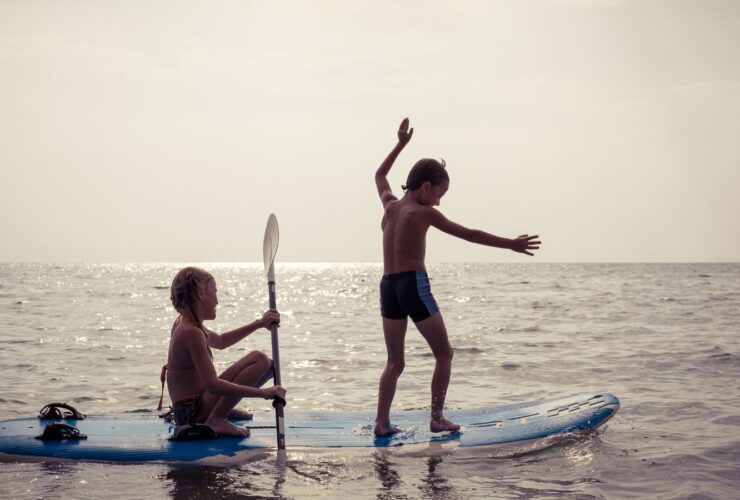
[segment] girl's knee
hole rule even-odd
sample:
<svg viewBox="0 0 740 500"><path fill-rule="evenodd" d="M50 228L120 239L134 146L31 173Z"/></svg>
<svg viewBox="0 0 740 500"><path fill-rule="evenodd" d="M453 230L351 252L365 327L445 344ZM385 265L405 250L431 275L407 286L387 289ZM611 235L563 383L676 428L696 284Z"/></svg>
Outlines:
<svg viewBox="0 0 740 500"><path fill-rule="evenodd" d="M255 351L249 354L254 357L254 363L259 365L261 367L266 371L272 368L272 361L270 357L265 353L261 351Z"/></svg>
<svg viewBox="0 0 740 500"><path fill-rule="evenodd" d="M261 351L252 351L243 357L240 363L243 369L248 367L257 368L263 371L272 370L272 361L268 355Z"/></svg>

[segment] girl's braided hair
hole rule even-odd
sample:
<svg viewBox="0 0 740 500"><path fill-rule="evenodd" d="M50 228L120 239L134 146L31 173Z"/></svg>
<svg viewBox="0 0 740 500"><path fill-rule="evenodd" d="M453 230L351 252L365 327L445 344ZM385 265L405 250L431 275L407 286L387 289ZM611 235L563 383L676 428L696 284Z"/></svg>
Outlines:
<svg viewBox="0 0 740 500"><path fill-rule="evenodd" d="M171 287L171 301L176 311L182 314L185 310L190 313L196 321L199 326L202 327L202 322L196 313L195 305L198 298L198 291L204 289L209 280L214 280L213 276L205 270L195 267L187 267L182 269L178 272L173 280Z"/></svg>

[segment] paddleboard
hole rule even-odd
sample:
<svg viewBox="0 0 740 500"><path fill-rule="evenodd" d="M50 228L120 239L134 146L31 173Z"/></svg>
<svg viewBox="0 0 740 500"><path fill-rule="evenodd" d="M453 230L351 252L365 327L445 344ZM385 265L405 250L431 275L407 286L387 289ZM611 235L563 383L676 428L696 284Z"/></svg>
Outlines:
<svg viewBox="0 0 740 500"><path fill-rule="evenodd" d="M417 447L421 448L494 447L525 443L557 436L588 432L604 424L619 408L619 399L610 393L593 393L572 397L539 400L502 406L447 411L446 416L464 427L460 433L429 433L429 411L399 411L392 414L392 422L404 431L385 437L374 437L374 412L342 411L286 411L286 441L288 450L307 449ZM275 442L274 416L270 413L256 414L254 420L236 422L252 428L250 438L223 437L192 441L170 441L175 428L151 413L132 412L121 414L90 415L85 420L25 418L0 421L0 458L7 460L77 460L139 463L148 462L203 464L240 463L257 455L274 452ZM35 437L42 434L47 424L56 422L65 423L76 428L88 438L76 440L40 440Z"/></svg>

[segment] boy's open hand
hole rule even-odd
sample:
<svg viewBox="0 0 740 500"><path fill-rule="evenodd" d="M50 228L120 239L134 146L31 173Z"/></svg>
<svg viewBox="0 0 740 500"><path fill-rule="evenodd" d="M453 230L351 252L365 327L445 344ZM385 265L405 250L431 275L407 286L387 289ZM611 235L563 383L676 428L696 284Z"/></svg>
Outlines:
<svg viewBox="0 0 740 500"><path fill-rule="evenodd" d="M409 128L409 118L404 118L399 127L398 134L398 139L400 144L405 145L409 142L413 134L413 128Z"/></svg>
<svg viewBox="0 0 740 500"><path fill-rule="evenodd" d="M524 234L519 236L512 241L512 245L511 249L516 252L523 253L532 256L533 254L528 250L534 250L539 249L539 246L542 242L536 239L540 237L537 235L529 236L528 234Z"/></svg>

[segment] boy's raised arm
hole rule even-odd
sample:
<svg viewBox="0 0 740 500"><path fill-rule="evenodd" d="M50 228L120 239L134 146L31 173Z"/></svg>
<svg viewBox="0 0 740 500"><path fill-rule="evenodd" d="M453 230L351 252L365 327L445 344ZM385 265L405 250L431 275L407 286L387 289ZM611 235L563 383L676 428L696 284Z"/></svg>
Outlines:
<svg viewBox="0 0 740 500"><path fill-rule="evenodd" d="M413 134L413 128L409 128L409 119L405 118L400 124L398 132L398 142L377 170L375 176L377 190L383 204L395 198L389 183L387 179L387 175L399 154L410 140Z"/></svg>

